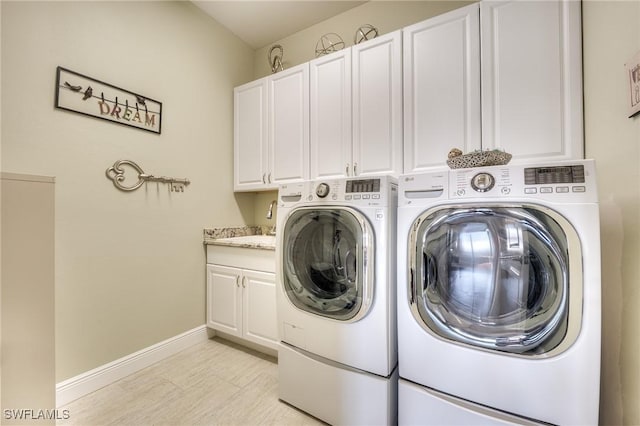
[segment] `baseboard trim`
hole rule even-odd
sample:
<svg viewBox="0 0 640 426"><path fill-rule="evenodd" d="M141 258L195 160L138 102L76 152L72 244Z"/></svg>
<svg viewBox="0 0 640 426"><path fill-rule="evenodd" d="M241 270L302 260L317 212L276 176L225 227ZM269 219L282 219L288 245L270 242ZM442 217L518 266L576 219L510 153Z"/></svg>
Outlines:
<svg viewBox="0 0 640 426"><path fill-rule="evenodd" d="M209 338L206 325L202 325L178 335L111 362L56 384L56 406L59 408L81 397L97 390L183 350L195 344L205 341Z"/></svg>

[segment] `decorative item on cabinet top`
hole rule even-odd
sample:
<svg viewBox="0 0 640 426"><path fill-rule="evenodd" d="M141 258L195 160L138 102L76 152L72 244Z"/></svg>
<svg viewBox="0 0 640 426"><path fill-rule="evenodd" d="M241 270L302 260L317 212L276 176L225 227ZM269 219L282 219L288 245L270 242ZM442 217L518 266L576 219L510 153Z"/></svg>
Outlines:
<svg viewBox="0 0 640 426"><path fill-rule="evenodd" d="M155 133L161 134L162 103L149 98L69 70L58 66L56 76L55 108L70 111Z"/></svg>
<svg viewBox="0 0 640 426"><path fill-rule="evenodd" d="M278 44L274 44L268 52L268 58L269 64L271 68L272 73L276 73L276 72L284 70L283 61L283 47Z"/></svg>
<svg viewBox="0 0 640 426"><path fill-rule="evenodd" d="M157 176L146 174L138 164L130 160L119 160L106 170L106 175L113 183L115 187L123 191L132 191L137 189L145 183L149 182L168 183L170 192L184 192L185 186L189 185L190 181L184 177L184 179L162 176ZM121 183L125 180L124 175L125 171L122 165L126 165L131 167L138 172L138 180L132 186L126 186Z"/></svg>
<svg viewBox="0 0 640 426"><path fill-rule="evenodd" d="M339 35L335 33L327 33L322 36L318 41L315 49L316 57L318 57L338 51L345 47L345 43Z"/></svg>
<svg viewBox="0 0 640 426"><path fill-rule="evenodd" d="M462 151L457 148L452 148L448 154L447 165L452 169L479 167L500 165L504 165L508 164L512 157L512 155L503 151L497 150L476 151L469 153L463 155Z"/></svg>
<svg viewBox="0 0 640 426"><path fill-rule="evenodd" d="M378 29L372 25L366 24L358 28L354 36L354 44L358 44L362 42L376 38L379 34Z"/></svg>

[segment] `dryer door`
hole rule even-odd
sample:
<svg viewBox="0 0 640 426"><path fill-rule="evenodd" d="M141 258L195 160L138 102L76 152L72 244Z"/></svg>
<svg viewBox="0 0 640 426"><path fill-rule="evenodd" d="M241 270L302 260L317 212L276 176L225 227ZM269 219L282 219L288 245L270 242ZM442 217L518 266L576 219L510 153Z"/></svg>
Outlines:
<svg viewBox="0 0 640 426"><path fill-rule="evenodd" d="M488 207L477 208L441 208L425 212L414 223L409 245L411 277L410 289L412 313L425 329L436 335L465 345L523 355L535 355L557 353L570 345L577 337L581 320L582 278L581 254L578 237L572 226L560 215L549 209L536 206Z"/></svg>
<svg viewBox="0 0 640 426"><path fill-rule="evenodd" d="M367 219L358 211L345 207L296 208L287 218L283 232L282 272L284 289L290 301L299 309L318 315L342 321L354 321L365 315L373 296L373 257L375 252L373 231Z"/></svg>

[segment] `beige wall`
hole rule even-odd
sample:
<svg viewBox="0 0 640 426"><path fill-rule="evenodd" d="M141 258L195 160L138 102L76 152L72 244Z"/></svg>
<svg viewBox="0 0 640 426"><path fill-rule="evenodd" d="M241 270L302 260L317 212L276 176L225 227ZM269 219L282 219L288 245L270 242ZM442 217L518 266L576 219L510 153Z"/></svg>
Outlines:
<svg viewBox="0 0 640 426"><path fill-rule="evenodd" d="M54 264L54 228L54 179L45 177L19 174L1 173L2 203L2 219L3 237L0 245L4 250L0 269L2 280L2 339L1 353L4 370L0 383L3 392L0 401L1 408L9 410L31 407L42 409L52 409L56 407L55 389ZM2 410L1 424L56 424L53 420L16 419L9 416ZM37 258L37 267L33 266Z"/></svg>
<svg viewBox="0 0 640 426"><path fill-rule="evenodd" d="M640 50L640 1L591 1L583 2L583 32L586 156L596 160L601 208L603 303L603 319L601 423L609 425L640 425L640 286L640 131L640 117L627 118L628 87L623 64Z"/></svg>
<svg viewBox="0 0 640 426"><path fill-rule="evenodd" d="M232 193L232 88L252 78L253 50L188 2L2 2L2 171L56 176L56 378L59 382L205 323L205 281L202 233L203 227L250 224L253 220L253 201L251 195ZM55 74L58 65L163 102L162 135L154 134L54 108ZM119 192L105 176L105 169L121 158L138 162L147 173L189 178L192 182L183 193L170 193L164 184L150 184L130 193Z"/></svg>

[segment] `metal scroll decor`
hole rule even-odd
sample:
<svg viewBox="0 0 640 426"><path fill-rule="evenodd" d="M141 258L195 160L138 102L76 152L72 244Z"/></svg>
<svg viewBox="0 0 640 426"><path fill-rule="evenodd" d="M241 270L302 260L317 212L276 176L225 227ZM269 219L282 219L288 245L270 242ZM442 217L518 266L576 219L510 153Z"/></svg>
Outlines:
<svg viewBox="0 0 640 426"><path fill-rule="evenodd" d="M182 179L164 176L155 176L148 174L146 174L138 164L130 160L118 160L110 167L105 172L108 179L112 180L115 187L123 191L133 191L139 188L146 182L156 182L169 184L170 192L184 192L185 186L189 185L190 181L186 178ZM132 167L138 174L136 182L128 186L124 184L125 178L125 170L122 165Z"/></svg>
<svg viewBox="0 0 640 426"><path fill-rule="evenodd" d="M57 67L55 107L85 115L94 117L160 134L161 130L162 103L136 93L125 90L109 84L69 70L62 67Z"/></svg>
<svg viewBox="0 0 640 426"><path fill-rule="evenodd" d="M363 42L377 37L379 33L377 28L370 24L366 24L358 28L354 36L354 44L358 44Z"/></svg>
<svg viewBox="0 0 640 426"><path fill-rule="evenodd" d="M321 36L316 45L315 51L316 57L318 57L332 53L340 50L345 47L345 43L339 35L335 33L328 33Z"/></svg>
<svg viewBox="0 0 640 426"><path fill-rule="evenodd" d="M284 70L283 61L283 47L278 44L274 44L270 49L268 53L268 58L269 64L271 68L272 74Z"/></svg>

